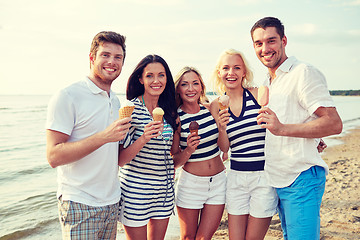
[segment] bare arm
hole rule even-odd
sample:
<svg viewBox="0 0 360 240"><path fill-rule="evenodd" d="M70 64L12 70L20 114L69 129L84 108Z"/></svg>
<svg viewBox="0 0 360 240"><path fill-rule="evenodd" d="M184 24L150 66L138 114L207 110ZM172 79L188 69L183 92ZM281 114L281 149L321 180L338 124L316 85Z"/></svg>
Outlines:
<svg viewBox="0 0 360 240"><path fill-rule="evenodd" d="M159 136L163 130L163 126L162 122L158 121L152 121L144 127L144 132L142 136L138 138L135 142L126 148L123 148L122 144L120 147L119 152L118 165L121 167L133 160L137 154L151 138L155 138Z"/></svg>
<svg viewBox="0 0 360 240"><path fill-rule="evenodd" d="M200 136L197 136L196 133L190 133L188 137L187 138L187 147L183 150L181 150L179 145L180 141L180 133L177 131L174 136L174 139L172 151L173 159L175 168L178 168L182 166L188 161L191 156L196 150L196 149L200 142Z"/></svg>
<svg viewBox="0 0 360 240"><path fill-rule="evenodd" d="M319 117L312 121L306 123L294 124L282 124L278 119L276 115L272 110L268 108L264 108L260 109L257 119L258 125L264 122L267 124L261 124L262 128L266 128L275 135L280 136L284 136L306 138L320 138L332 135L341 133L342 129L342 122L339 115L334 107L319 107L314 113Z"/></svg>
<svg viewBox="0 0 360 240"><path fill-rule="evenodd" d="M179 124L178 129L174 132L173 145L172 143L171 153L172 157L173 155L174 167L178 168L182 166L188 161L192 154L196 149L200 142L200 137L195 134L197 133L192 133L188 135L187 140L187 147L183 150L182 151L180 147L180 143L181 125L180 120L178 117L177 121Z"/></svg>
<svg viewBox="0 0 360 240"><path fill-rule="evenodd" d="M114 142L122 140L126 135L130 126L131 118L127 118L115 121L104 130L82 140L75 142L68 142L69 138L69 135L56 131L50 130L46 130L47 142L47 158L49 163L51 167L55 168L55 167L71 163L77 161L91 153L99 148L105 144L110 142Z"/></svg>
<svg viewBox="0 0 360 240"><path fill-rule="evenodd" d="M226 130L227 125L229 121L230 114L229 114L227 109L219 111L219 105L217 99L216 99L211 103L210 107L210 111L215 120L216 123L218 128L219 134L218 140L217 142L219 147L222 152L226 152L226 154L229 150L230 145Z"/></svg>

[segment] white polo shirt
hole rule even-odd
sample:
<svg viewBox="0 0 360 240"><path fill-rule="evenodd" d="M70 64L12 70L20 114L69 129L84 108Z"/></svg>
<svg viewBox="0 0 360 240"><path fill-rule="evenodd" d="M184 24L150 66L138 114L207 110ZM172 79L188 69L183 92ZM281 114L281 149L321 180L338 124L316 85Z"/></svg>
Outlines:
<svg viewBox="0 0 360 240"><path fill-rule="evenodd" d="M104 91L96 86L90 79L87 78L83 81L77 82L62 90L52 97L49 103L46 128L52 130L64 133L70 136L69 142L73 142L81 140L103 130L118 118L118 111L120 107L120 102L114 92L110 91L110 96ZM58 186L57 197L62 196L62 200L70 200L92 206L104 206L117 203L120 199L121 192L118 177L118 141L106 144L78 161L57 167L58 179Z"/></svg>
<svg viewBox="0 0 360 240"><path fill-rule="evenodd" d="M318 118L314 113L319 107L335 107L329 92L325 78L321 72L312 66L299 61L294 57L290 57L277 69L275 78L270 85L269 76L265 84L269 86L269 102L268 107L275 112L280 122L286 124L304 123ZM265 171L270 185L277 188L287 187L304 171L315 165L324 167L328 174L328 167L319 154L317 149L318 139L276 136L267 130L265 144Z"/></svg>

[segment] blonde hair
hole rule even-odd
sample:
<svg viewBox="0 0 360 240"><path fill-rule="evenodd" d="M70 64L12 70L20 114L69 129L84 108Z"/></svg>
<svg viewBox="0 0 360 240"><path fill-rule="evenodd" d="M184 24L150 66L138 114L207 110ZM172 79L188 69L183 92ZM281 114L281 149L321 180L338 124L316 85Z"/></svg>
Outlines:
<svg viewBox="0 0 360 240"><path fill-rule="evenodd" d="M253 86L254 85L253 80L253 73L246 58L245 58L243 53L237 50L233 49L227 49L221 53L217 61L217 63L214 70L212 74L211 81L214 86L215 91L220 94L224 94L226 91L225 86L221 79L218 75L222 62L223 58L227 55L236 55L240 56L244 63L245 67L245 76L242 81L242 87L245 88L249 88Z"/></svg>
<svg viewBox="0 0 360 240"><path fill-rule="evenodd" d="M209 102L208 98L206 96L206 88L204 82L200 73L196 68L188 66L185 66L178 72L174 79L175 85L175 98L177 107L178 107L183 104L183 102L178 92L178 87L180 82L185 74L190 72L194 72L198 77L199 78L202 89L201 94L200 92L200 97L198 101L199 103L208 102Z"/></svg>

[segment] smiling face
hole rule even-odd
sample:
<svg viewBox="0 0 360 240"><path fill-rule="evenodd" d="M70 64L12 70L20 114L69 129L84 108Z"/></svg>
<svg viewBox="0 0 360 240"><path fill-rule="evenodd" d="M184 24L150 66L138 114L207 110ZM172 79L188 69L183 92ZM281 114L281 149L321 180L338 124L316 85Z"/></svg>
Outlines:
<svg viewBox="0 0 360 240"><path fill-rule="evenodd" d="M177 88L177 92L184 103L198 103L202 93L202 86L201 81L199 77L195 72L191 71L186 73L182 76Z"/></svg>
<svg viewBox="0 0 360 240"><path fill-rule="evenodd" d="M141 77L139 80L144 86L145 93L143 94L148 94L152 96L160 96L161 94L164 90L166 86L167 80L166 72L164 67L161 63L155 62L157 63L151 63L147 65L144 69Z"/></svg>
<svg viewBox="0 0 360 240"><path fill-rule="evenodd" d="M117 44L106 42L99 46L98 50L95 57L91 52L90 57L90 63L91 65L90 76L89 76L92 81L100 87L105 85L110 86L113 81L120 75L122 69L123 63L123 59L124 55L123 50L121 46Z"/></svg>
<svg viewBox="0 0 360 240"><path fill-rule="evenodd" d="M253 45L257 56L262 63L268 68L271 73L275 74L276 69L287 59L285 52L285 47L287 43L287 39L285 35L282 40L277 32L275 27L267 27L266 29L260 28L255 29L252 36L253 40Z"/></svg>
<svg viewBox="0 0 360 240"><path fill-rule="evenodd" d="M225 86L226 89L232 89L242 87L242 83L244 76L245 78L246 70L245 65L242 59L239 55L231 55L227 54L222 58L220 66L218 71L218 75L222 82Z"/></svg>

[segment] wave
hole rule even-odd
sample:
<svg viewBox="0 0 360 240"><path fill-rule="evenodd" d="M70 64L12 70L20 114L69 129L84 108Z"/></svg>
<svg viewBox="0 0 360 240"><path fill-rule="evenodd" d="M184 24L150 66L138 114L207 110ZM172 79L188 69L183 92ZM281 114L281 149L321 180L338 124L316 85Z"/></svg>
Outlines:
<svg viewBox="0 0 360 240"><path fill-rule="evenodd" d="M35 174L40 174L52 170L47 163L43 165L39 166L21 170L15 171L10 171L4 172L0 174L0 183L4 183L8 181L13 181L17 178Z"/></svg>
<svg viewBox="0 0 360 240"><path fill-rule="evenodd" d="M360 119L360 117L351 119L343 120L343 124L351 123L357 121L359 121Z"/></svg>
<svg viewBox="0 0 360 240"><path fill-rule="evenodd" d="M28 212L50 209L54 206L54 203L56 206L56 198L53 197L57 195L55 191L51 191L43 194L31 196L21 200L15 203L13 203L9 206L5 206L1 208L0 209L0 217L4 219L12 216L16 216L20 214L25 214Z"/></svg>
<svg viewBox="0 0 360 240"><path fill-rule="evenodd" d="M14 203L10 203L6 206L0 207L0 219L2 219L2 229L0 229L0 240L27 238L34 235L42 236L49 233L49 229L58 224L54 224L59 220L56 213L56 191L48 191L41 194L34 195L22 199ZM44 239L54 239L52 238L41 238Z"/></svg>
<svg viewBox="0 0 360 240"><path fill-rule="evenodd" d="M41 221L37 224L33 226L19 230L17 230L11 233L9 233L3 236L0 236L0 240L8 240L19 239L27 237L31 235L35 235L42 232L45 228L46 230L48 226L59 221L57 217L53 219L50 219Z"/></svg>
<svg viewBox="0 0 360 240"><path fill-rule="evenodd" d="M21 146L20 144L16 145L6 145L4 144L0 145L0 153L3 152L3 153L10 152L14 152L18 153L18 152L30 150L34 149L38 149L47 145L43 142L40 141L42 140L36 139L40 142L26 142L26 145L24 142ZM2 126L1 124L0 126Z"/></svg>

